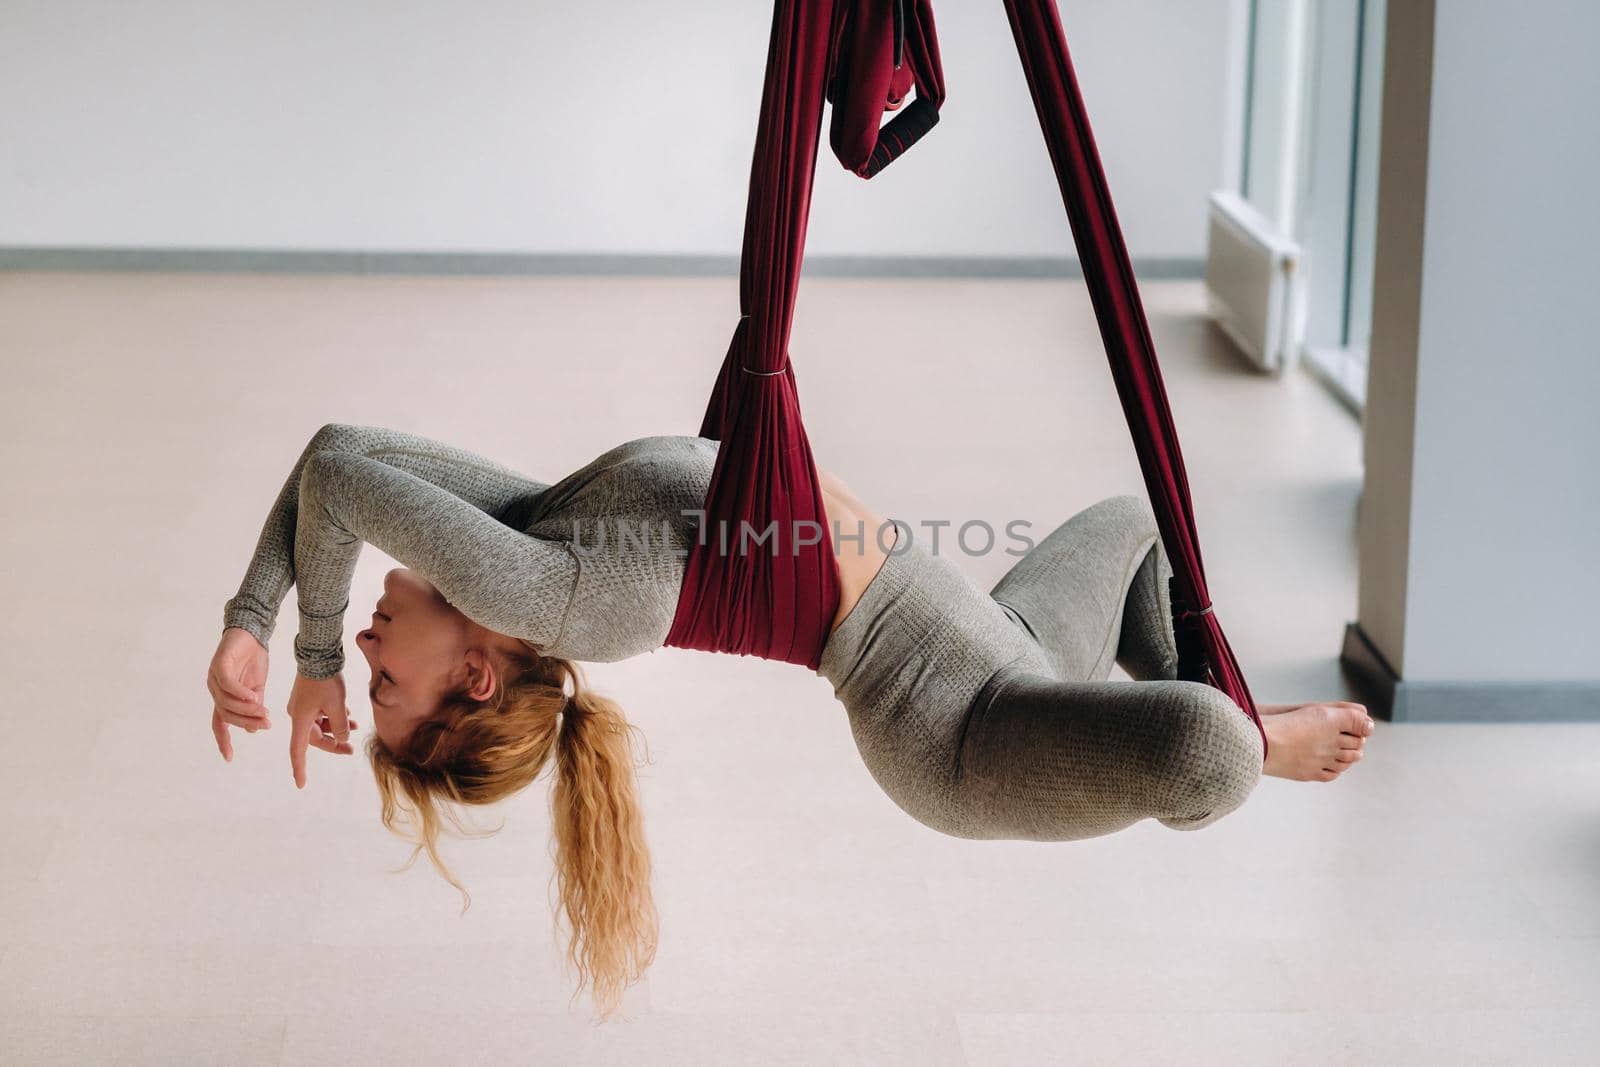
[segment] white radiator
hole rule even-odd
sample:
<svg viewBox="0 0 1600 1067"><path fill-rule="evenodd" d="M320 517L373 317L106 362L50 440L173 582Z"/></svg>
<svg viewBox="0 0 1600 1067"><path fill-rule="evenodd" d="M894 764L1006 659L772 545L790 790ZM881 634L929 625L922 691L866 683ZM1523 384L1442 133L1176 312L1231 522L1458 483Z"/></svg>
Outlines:
<svg viewBox="0 0 1600 1067"><path fill-rule="evenodd" d="M1205 276L1209 313L1246 356L1262 370L1276 373L1294 363L1304 325L1305 290L1299 245L1279 235L1271 221L1233 192L1220 191L1212 193L1209 200L1209 234Z"/></svg>

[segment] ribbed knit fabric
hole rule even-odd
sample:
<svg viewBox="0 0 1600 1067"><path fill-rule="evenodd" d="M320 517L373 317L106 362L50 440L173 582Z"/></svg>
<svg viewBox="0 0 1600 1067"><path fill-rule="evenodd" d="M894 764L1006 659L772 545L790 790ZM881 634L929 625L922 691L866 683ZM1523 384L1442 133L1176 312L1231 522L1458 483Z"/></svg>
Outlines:
<svg viewBox="0 0 1600 1067"><path fill-rule="evenodd" d="M694 537L718 443L697 437L649 437L621 444L551 486L472 452L413 434L372 426L329 424L315 434L294 466L269 513L238 593L224 605L224 626L240 626L267 644L289 587L296 586L299 626L294 648L299 673L309 678L328 678L342 669L344 620L353 572L362 542L370 543L427 579L461 612L492 630L529 640L548 655L593 662L617 660L661 647L675 609L687 550Z"/></svg>

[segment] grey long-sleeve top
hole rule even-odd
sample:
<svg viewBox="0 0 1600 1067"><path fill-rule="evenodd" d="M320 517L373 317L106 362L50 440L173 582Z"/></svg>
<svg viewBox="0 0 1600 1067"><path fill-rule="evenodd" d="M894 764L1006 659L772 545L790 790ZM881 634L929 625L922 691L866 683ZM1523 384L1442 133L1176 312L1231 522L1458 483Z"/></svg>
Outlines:
<svg viewBox="0 0 1600 1067"><path fill-rule="evenodd" d="M661 647L671 623L719 443L689 436L653 436L625 442L554 484L543 484L493 460L441 442L381 427L329 423L317 431L296 463L269 513L240 588L224 607L224 626L242 627L266 645L291 584L296 587L299 624L294 649L299 674L309 678L330 678L344 667L343 621L361 543L370 543L430 581L454 607L487 628L530 641L546 654L584 661L613 661Z"/></svg>

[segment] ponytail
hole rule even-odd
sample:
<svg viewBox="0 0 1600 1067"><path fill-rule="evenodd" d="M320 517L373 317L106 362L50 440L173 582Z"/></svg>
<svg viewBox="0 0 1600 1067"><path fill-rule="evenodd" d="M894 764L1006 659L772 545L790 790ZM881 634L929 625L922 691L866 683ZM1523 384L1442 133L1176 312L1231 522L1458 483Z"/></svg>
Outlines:
<svg viewBox="0 0 1600 1067"><path fill-rule="evenodd" d="M445 823L464 833L453 806L494 804L530 785L552 760L551 818L554 838L554 882L558 883L557 925L564 918L570 931L566 955L578 976L574 997L589 983L602 1020L617 1011L624 991L653 963L657 942L657 915L650 887L651 867L635 783L631 726L616 703L588 690L576 663L529 649L509 655L498 691L487 700L471 699L464 690L447 696L437 714L418 724L398 751L392 751L372 732L366 747L380 789L384 825L414 842L411 862L424 850L440 873L471 902L436 847ZM405 816L415 836L401 833L400 816Z"/></svg>
<svg viewBox="0 0 1600 1067"><path fill-rule="evenodd" d="M640 978L656 956L658 918L650 888L651 862L644 835L636 786L630 725L615 702L587 690L575 665L568 674L573 688L562 711L555 756L556 767L551 799L552 824L556 843L555 876L559 886L560 908L570 930L567 958L577 973L579 991L590 982L602 1019L616 1011L626 986Z"/></svg>

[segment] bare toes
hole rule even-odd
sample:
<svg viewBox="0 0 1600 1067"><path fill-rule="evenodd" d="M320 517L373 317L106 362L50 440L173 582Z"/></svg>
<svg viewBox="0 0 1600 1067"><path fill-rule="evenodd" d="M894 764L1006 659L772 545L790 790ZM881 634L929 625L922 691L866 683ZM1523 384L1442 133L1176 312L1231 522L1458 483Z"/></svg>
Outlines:
<svg viewBox="0 0 1600 1067"><path fill-rule="evenodd" d="M1362 705L1342 703L1333 706L1337 713L1341 732L1357 737L1363 738L1371 734L1372 724Z"/></svg>

